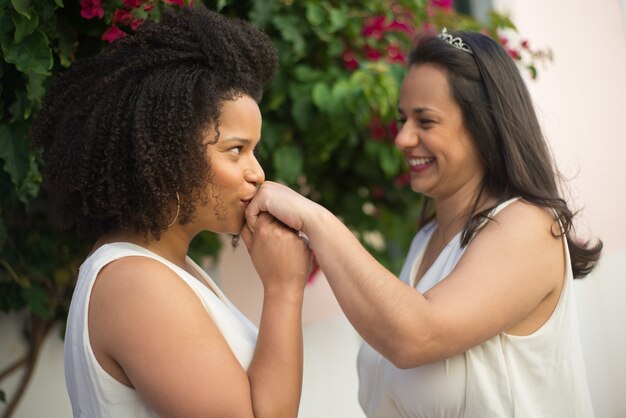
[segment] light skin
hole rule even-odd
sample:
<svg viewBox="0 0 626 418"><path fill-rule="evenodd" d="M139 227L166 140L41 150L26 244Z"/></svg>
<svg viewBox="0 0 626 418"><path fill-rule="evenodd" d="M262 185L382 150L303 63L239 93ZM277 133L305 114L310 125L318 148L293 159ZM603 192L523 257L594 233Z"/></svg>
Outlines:
<svg viewBox="0 0 626 418"><path fill-rule="evenodd" d="M310 253L299 237L268 214L260 216L254 234L244 224L245 208L264 179L264 174L254 155L254 149L260 140L261 116L257 103L246 95L224 102L221 112L219 141L207 146L207 156L213 173L212 184L207 186L208 204L197 208L197 215L192 222L185 225L174 222L157 241L146 243L144 237L126 233L113 233L101 238L95 248L110 242L126 241L140 245L176 264L201 280L199 273L185 260L190 240L203 230L225 233L240 233L264 285L264 302L255 354L247 372L242 368L219 330L195 293L174 272L155 260L143 257L127 257L111 262L100 271L92 292L89 308L89 335L94 354L104 369L119 382L134 389L162 417L295 417L298 411L302 376L302 348L301 309L304 287L310 267ZM210 127L206 133L206 142L214 140L215 131Z"/></svg>
<svg viewBox="0 0 626 418"><path fill-rule="evenodd" d="M255 228L258 214L268 212L289 226L306 234L334 293L345 314L365 341L399 368L410 368L438 361L463 352L503 332L518 335L531 335L549 318L558 301L565 273L565 261L562 240L553 236L554 219L548 211L523 201L517 201L502 211L477 234L452 272L438 284L423 294L401 281L376 261L338 219L324 208L279 184L266 182L246 210L247 223ZM477 192L484 169L469 134L464 126L460 109L451 96L445 72L429 64L422 64L409 70L401 88L399 104L400 118L403 122L395 143L404 153L411 168L411 188L430 197L435 203L437 228L428 244L425 257L414 280L418 281L448 241L462 229L464 218ZM479 211L496 202L495 196L484 196Z"/></svg>

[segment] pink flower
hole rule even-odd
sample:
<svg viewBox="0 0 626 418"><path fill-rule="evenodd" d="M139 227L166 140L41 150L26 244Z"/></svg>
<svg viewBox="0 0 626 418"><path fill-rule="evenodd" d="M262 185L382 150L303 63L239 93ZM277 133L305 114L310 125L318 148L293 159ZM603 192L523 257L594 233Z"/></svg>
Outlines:
<svg viewBox="0 0 626 418"><path fill-rule="evenodd" d="M412 27L405 23L394 20L386 27L387 30L392 31L400 32L404 33L408 35L413 35L414 31Z"/></svg>
<svg viewBox="0 0 626 418"><path fill-rule="evenodd" d="M453 8L453 0L430 0L430 4L434 7L441 9L450 10Z"/></svg>
<svg viewBox="0 0 626 418"><path fill-rule="evenodd" d="M113 16L113 22L117 24L127 25L128 23L132 21L133 17L130 10L122 9L116 9Z"/></svg>
<svg viewBox="0 0 626 418"><path fill-rule="evenodd" d="M380 187L373 187L371 191L371 194L374 199L379 199L383 198L385 194L384 190Z"/></svg>
<svg viewBox="0 0 626 418"><path fill-rule="evenodd" d="M374 116L368 125L372 138L379 141L386 137L386 131L384 126L381 122L380 118L378 116Z"/></svg>
<svg viewBox="0 0 626 418"><path fill-rule="evenodd" d="M123 0L123 2L124 6L128 9L132 9L140 7L146 0Z"/></svg>
<svg viewBox="0 0 626 418"><path fill-rule="evenodd" d="M174 4L179 6L182 7L185 5L185 0L164 0L165 3L170 4Z"/></svg>
<svg viewBox="0 0 626 418"><path fill-rule="evenodd" d="M508 38L500 36L499 40L501 44L501 45L505 46L507 45L509 41Z"/></svg>
<svg viewBox="0 0 626 418"><path fill-rule="evenodd" d="M101 0L81 0L81 16L86 19L90 19L96 17L102 19L104 14Z"/></svg>
<svg viewBox="0 0 626 418"><path fill-rule="evenodd" d="M408 172L398 176L394 179L393 184L398 187L401 187L406 185L410 183L411 174Z"/></svg>
<svg viewBox="0 0 626 418"><path fill-rule="evenodd" d="M397 45L391 45L388 47L387 56L387 62L392 63L404 63L405 61L405 55Z"/></svg>
<svg viewBox="0 0 626 418"><path fill-rule="evenodd" d="M382 36L386 28L385 23L385 16L374 16L376 17L369 18L364 26L362 31L362 35L366 37L371 37L375 39L381 39Z"/></svg>
<svg viewBox="0 0 626 418"><path fill-rule="evenodd" d="M375 61L381 58L382 57L382 53L378 50L368 45L366 45L363 50L364 55L366 59L371 61Z"/></svg>
<svg viewBox="0 0 626 418"><path fill-rule="evenodd" d="M143 10L147 12L153 10L155 6L154 3L149 3L144 5Z"/></svg>
<svg viewBox="0 0 626 418"><path fill-rule="evenodd" d="M344 62L344 67L349 71L353 71L359 68L359 64L355 57L355 56L353 52L349 50L345 50L342 54L342 58Z"/></svg>
<svg viewBox="0 0 626 418"><path fill-rule="evenodd" d="M514 49L507 49L507 53L515 60L519 60L520 59L520 55L518 50Z"/></svg>
<svg viewBox="0 0 626 418"><path fill-rule="evenodd" d="M523 40L521 43L522 48L527 49L529 48L529 41L527 40Z"/></svg>
<svg viewBox="0 0 626 418"><path fill-rule="evenodd" d="M131 29L134 31L136 31L141 25L145 20L140 18L135 18L137 19L133 19L130 25Z"/></svg>
<svg viewBox="0 0 626 418"><path fill-rule="evenodd" d="M112 25L102 36L101 39L109 43L111 43L116 40L126 36L126 33L120 29L116 25Z"/></svg>
<svg viewBox="0 0 626 418"><path fill-rule="evenodd" d="M388 128L390 136L391 139L394 140L398 134L398 125L396 121L392 121L389 125Z"/></svg>

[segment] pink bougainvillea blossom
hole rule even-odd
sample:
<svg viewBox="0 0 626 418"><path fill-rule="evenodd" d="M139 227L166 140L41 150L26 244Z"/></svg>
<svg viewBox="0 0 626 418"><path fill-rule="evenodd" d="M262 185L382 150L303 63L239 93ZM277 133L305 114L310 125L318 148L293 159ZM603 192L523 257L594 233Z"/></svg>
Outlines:
<svg viewBox="0 0 626 418"><path fill-rule="evenodd" d="M81 11L80 13L82 17L86 19L96 18L103 19L104 13L102 6L102 0L81 0L80 4L81 6Z"/></svg>
<svg viewBox="0 0 626 418"><path fill-rule="evenodd" d="M177 5L181 7L183 7L185 4L185 0L164 0L165 3L170 4Z"/></svg>
<svg viewBox="0 0 626 418"><path fill-rule="evenodd" d="M101 38L103 40L110 43L127 35L126 34L126 33L119 28L118 26L114 25L108 29L104 33Z"/></svg>
<svg viewBox="0 0 626 418"><path fill-rule="evenodd" d="M374 116L368 125L372 138L376 140L383 140L386 136L386 132L385 128L383 124L378 116Z"/></svg>
<svg viewBox="0 0 626 418"><path fill-rule="evenodd" d="M381 39L383 35L386 28L385 21L385 16L374 16L376 17L369 18L364 26L362 31L362 35L366 37L370 37L376 39Z"/></svg>
<svg viewBox="0 0 626 418"><path fill-rule="evenodd" d="M395 139L398 134L398 124L396 121L392 121L388 126L390 138L393 140L395 140Z"/></svg>
<svg viewBox="0 0 626 418"><path fill-rule="evenodd" d="M453 0L430 0L430 5L437 8L441 9L450 10L453 8Z"/></svg>
<svg viewBox="0 0 626 418"><path fill-rule="evenodd" d="M349 50L345 50L342 54L342 58L344 62L344 68L349 71L353 71L359 68L359 64L353 52Z"/></svg>
<svg viewBox="0 0 626 418"><path fill-rule="evenodd" d="M389 31L401 32L413 36L415 31L414 31L413 27L412 27L406 23L395 20L394 20L385 28Z"/></svg>
<svg viewBox="0 0 626 418"><path fill-rule="evenodd" d="M136 18L132 20L132 21L130 24L131 29L134 31L136 31L141 25L145 20L146 19Z"/></svg>
<svg viewBox="0 0 626 418"><path fill-rule="evenodd" d="M382 57L382 53L378 50L368 45L366 45L363 50L363 54L366 59L371 61L375 61L381 58Z"/></svg>
<svg viewBox="0 0 626 418"><path fill-rule="evenodd" d="M123 2L124 6L128 9L132 9L140 7L146 0L123 0Z"/></svg>
<svg viewBox="0 0 626 418"><path fill-rule="evenodd" d="M402 187L405 186L410 183L411 176L409 172L401 174L394 179L393 184L398 187Z"/></svg>
<svg viewBox="0 0 626 418"><path fill-rule="evenodd" d="M386 57L387 62L392 63L401 63L401 64L405 62L405 55L402 51L399 46L395 45L391 45L388 47L387 54L387 59Z"/></svg>
<svg viewBox="0 0 626 418"><path fill-rule="evenodd" d="M117 24L127 25L128 24L134 19L130 10L122 9L116 9L113 16L113 22Z"/></svg>
<svg viewBox="0 0 626 418"><path fill-rule="evenodd" d="M507 53L515 60L519 60L521 58L518 50L514 49L507 49Z"/></svg>
<svg viewBox="0 0 626 418"><path fill-rule="evenodd" d="M147 12L153 10L155 6L155 4L153 3L148 3L144 5L143 10Z"/></svg>

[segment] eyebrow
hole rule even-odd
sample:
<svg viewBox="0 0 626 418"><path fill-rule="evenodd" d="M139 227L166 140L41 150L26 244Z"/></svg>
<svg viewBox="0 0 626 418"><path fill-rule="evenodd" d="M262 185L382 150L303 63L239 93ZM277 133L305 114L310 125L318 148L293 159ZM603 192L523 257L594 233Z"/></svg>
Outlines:
<svg viewBox="0 0 626 418"><path fill-rule="evenodd" d="M434 111L434 109L426 107L419 107L411 109L411 113L416 113L418 114L423 113L429 111ZM403 110L400 108L398 108L398 112L403 113Z"/></svg>

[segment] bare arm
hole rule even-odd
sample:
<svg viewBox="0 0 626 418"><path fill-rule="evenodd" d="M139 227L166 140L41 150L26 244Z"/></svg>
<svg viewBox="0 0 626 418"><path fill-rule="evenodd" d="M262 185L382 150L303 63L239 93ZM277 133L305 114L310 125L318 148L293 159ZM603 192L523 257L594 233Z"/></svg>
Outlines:
<svg viewBox="0 0 626 418"><path fill-rule="evenodd" d="M92 346L100 363L109 371L119 370L123 381L137 390L140 395L161 417L296 417L298 408L302 373L302 343L300 315L302 292L308 271L308 254L301 241L291 231L268 224L258 230L258 237L244 236L245 241L256 246L256 253L266 258L268 266L273 254L264 250L263 239L271 238L274 251L290 249L291 261L259 273L264 277L265 299L256 350L248 373L241 367L219 330L197 296L176 274L158 262L144 257L129 257L114 262L101 271L92 293L89 316L89 329Z"/></svg>
<svg viewBox="0 0 626 418"><path fill-rule="evenodd" d="M255 214L268 211L291 227L302 231L307 234L321 266L344 312L355 328L370 345L399 367L408 368L436 361L464 351L490 338L523 320L538 304L559 287L563 277L563 252L560 240L550 236L551 218L547 211L522 202L515 203L496 217L497 222L490 222L472 243L455 269L445 280L423 295L399 280L372 257L345 226L327 210L281 185L266 182L247 210L248 223L253 224Z"/></svg>

